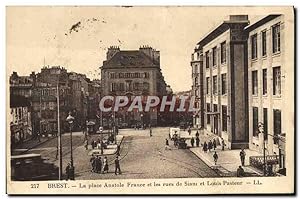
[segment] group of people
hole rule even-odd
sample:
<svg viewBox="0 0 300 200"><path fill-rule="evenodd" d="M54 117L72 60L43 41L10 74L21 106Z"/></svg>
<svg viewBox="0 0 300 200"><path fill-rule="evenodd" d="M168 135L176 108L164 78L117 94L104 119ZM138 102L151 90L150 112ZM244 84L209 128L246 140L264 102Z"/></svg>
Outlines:
<svg viewBox="0 0 300 200"><path fill-rule="evenodd" d="M108 160L106 156L105 155L103 159L102 160L101 156L95 156L93 155L90 160L92 166L92 170L91 171L95 173L108 173L109 169ZM120 163L119 155L118 157L117 155L114 161L115 167L115 175L120 174L121 174Z"/></svg>
<svg viewBox="0 0 300 200"><path fill-rule="evenodd" d="M90 160L91 166L92 164L92 169L91 171L95 173L106 173L104 172L108 173L109 168L108 165L108 161L106 155L103 159L99 156L95 156L93 155Z"/></svg>

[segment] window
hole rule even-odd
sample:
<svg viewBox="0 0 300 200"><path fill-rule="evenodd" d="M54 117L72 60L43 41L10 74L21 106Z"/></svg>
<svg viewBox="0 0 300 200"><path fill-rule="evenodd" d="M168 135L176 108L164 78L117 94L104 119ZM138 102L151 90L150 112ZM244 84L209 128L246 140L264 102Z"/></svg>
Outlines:
<svg viewBox="0 0 300 200"><path fill-rule="evenodd" d="M262 56L266 56L266 31L263 31L262 34Z"/></svg>
<svg viewBox="0 0 300 200"><path fill-rule="evenodd" d="M281 93L281 74L280 67L274 67L273 70L273 95L280 95Z"/></svg>
<svg viewBox="0 0 300 200"><path fill-rule="evenodd" d="M210 115L207 114L207 124L210 124ZM207 103L207 113L211 112L210 111L210 104Z"/></svg>
<svg viewBox="0 0 300 200"><path fill-rule="evenodd" d="M209 68L209 52L208 50L205 54L206 68Z"/></svg>
<svg viewBox="0 0 300 200"><path fill-rule="evenodd" d="M262 73L263 77L263 92L262 90L264 96L265 95L267 94L267 69L263 69Z"/></svg>
<svg viewBox="0 0 300 200"><path fill-rule="evenodd" d="M213 53L212 57L213 55L213 66L215 66L217 61L216 47L215 46L212 50L212 55Z"/></svg>
<svg viewBox="0 0 300 200"><path fill-rule="evenodd" d="M222 104L222 131L225 131L226 133L227 129L227 106L223 106Z"/></svg>
<svg viewBox="0 0 300 200"><path fill-rule="evenodd" d="M225 63L226 61L226 42L222 42L224 43L221 43L221 63Z"/></svg>
<svg viewBox="0 0 300 200"><path fill-rule="evenodd" d="M210 94L210 77L207 77L206 80L206 94Z"/></svg>
<svg viewBox="0 0 300 200"><path fill-rule="evenodd" d="M222 81L221 79L222 83L222 95L226 94L227 92L227 85L226 78L226 74L222 74L221 77Z"/></svg>
<svg viewBox="0 0 300 200"><path fill-rule="evenodd" d="M268 136L268 110L267 108L263 108L263 119L264 129L263 127L264 133L264 140L267 140Z"/></svg>
<svg viewBox="0 0 300 200"><path fill-rule="evenodd" d="M252 36L251 39L251 57L252 59L256 59L257 57L257 34L256 34Z"/></svg>
<svg viewBox="0 0 300 200"><path fill-rule="evenodd" d="M121 91L125 91L125 88L124 83L119 83L119 90Z"/></svg>
<svg viewBox="0 0 300 200"><path fill-rule="evenodd" d="M281 111L277 109L275 109L273 110L274 120L274 144L278 144L278 140L279 139L275 138L281 134Z"/></svg>
<svg viewBox="0 0 300 200"><path fill-rule="evenodd" d="M217 87L217 76L213 76L213 94L216 95L218 94Z"/></svg>
<svg viewBox="0 0 300 200"><path fill-rule="evenodd" d="M257 69L256 71L252 71L252 95L257 95L258 93L258 84Z"/></svg>
<svg viewBox="0 0 300 200"><path fill-rule="evenodd" d="M258 136L258 107L253 107L253 136L256 136L254 137Z"/></svg>
<svg viewBox="0 0 300 200"><path fill-rule="evenodd" d="M281 52L280 51L280 24L277 24L273 26L272 29L272 43L273 53Z"/></svg>

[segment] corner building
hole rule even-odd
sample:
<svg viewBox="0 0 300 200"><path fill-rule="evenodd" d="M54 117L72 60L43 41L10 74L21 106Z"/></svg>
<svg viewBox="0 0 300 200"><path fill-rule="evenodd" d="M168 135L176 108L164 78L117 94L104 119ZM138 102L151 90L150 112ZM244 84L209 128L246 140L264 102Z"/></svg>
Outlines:
<svg viewBox="0 0 300 200"><path fill-rule="evenodd" d="M202 116L204 119L204 129L224 139L228 148L232 149L243 148L247 148L249 139L248 132L248 83L247 50L247 35L243 29L250 24L246 15L235 15L229 17L229 20L224 21L212 31L210 32L197 43L197 52L202 53L203 61L202 70L203 68L203 93Z"/></svg>
<svg viewBox="0 0 300 200"><path fill-rule="evenodd" d="M148 46L143 46L136 50L122 50L118 47L110 47L107 52L106 60L101 68L101 79L102 97L107 95L114 96L128 96L130 100L135 96L143 96L143 103L145 103L146 97L150 95L157 96L162 96L167 94L167 85L161 72L160 63L160 52ZM125 124L128 126L132 126L137 123L157 125L159 120L158 109L152 109L148 112L140 112L137 110L133 110L133 112L127 112L128 107L116 112L115 115L111 112L110 116L104 116L104 125L112 122L106 121L113 117L118 125Z"/></svg>

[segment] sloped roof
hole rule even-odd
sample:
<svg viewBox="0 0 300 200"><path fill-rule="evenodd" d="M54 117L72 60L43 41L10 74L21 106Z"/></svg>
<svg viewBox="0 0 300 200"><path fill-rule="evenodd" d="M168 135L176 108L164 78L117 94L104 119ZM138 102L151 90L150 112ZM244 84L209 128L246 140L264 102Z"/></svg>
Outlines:
<svg viewBox="0 0 300 200"><path fill-rule="evenodd" d="M158 64L144 53L140 51L136 50L132 50L134 51L120 51L115 54L111 59L105 62L104 62L103 66L104 68L117 67L144 67L157 66Z"/></svg>

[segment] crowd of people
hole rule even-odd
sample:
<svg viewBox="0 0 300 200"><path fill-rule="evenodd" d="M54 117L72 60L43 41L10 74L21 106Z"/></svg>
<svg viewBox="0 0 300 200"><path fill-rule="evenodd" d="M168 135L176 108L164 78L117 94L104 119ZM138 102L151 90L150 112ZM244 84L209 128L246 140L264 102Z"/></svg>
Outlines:
<svg viewBox="0 0 300 200"><path fill-rule="evenodd" d="M95 173L104 174L109 172L109 165L107 156L102 157L97 155L98 156L93 155L90 160L91 166L92 167L91 172ZM121 174L120 161L119 156L116 156L115 161L114 159L115 169L115 174Z"/></svg>

